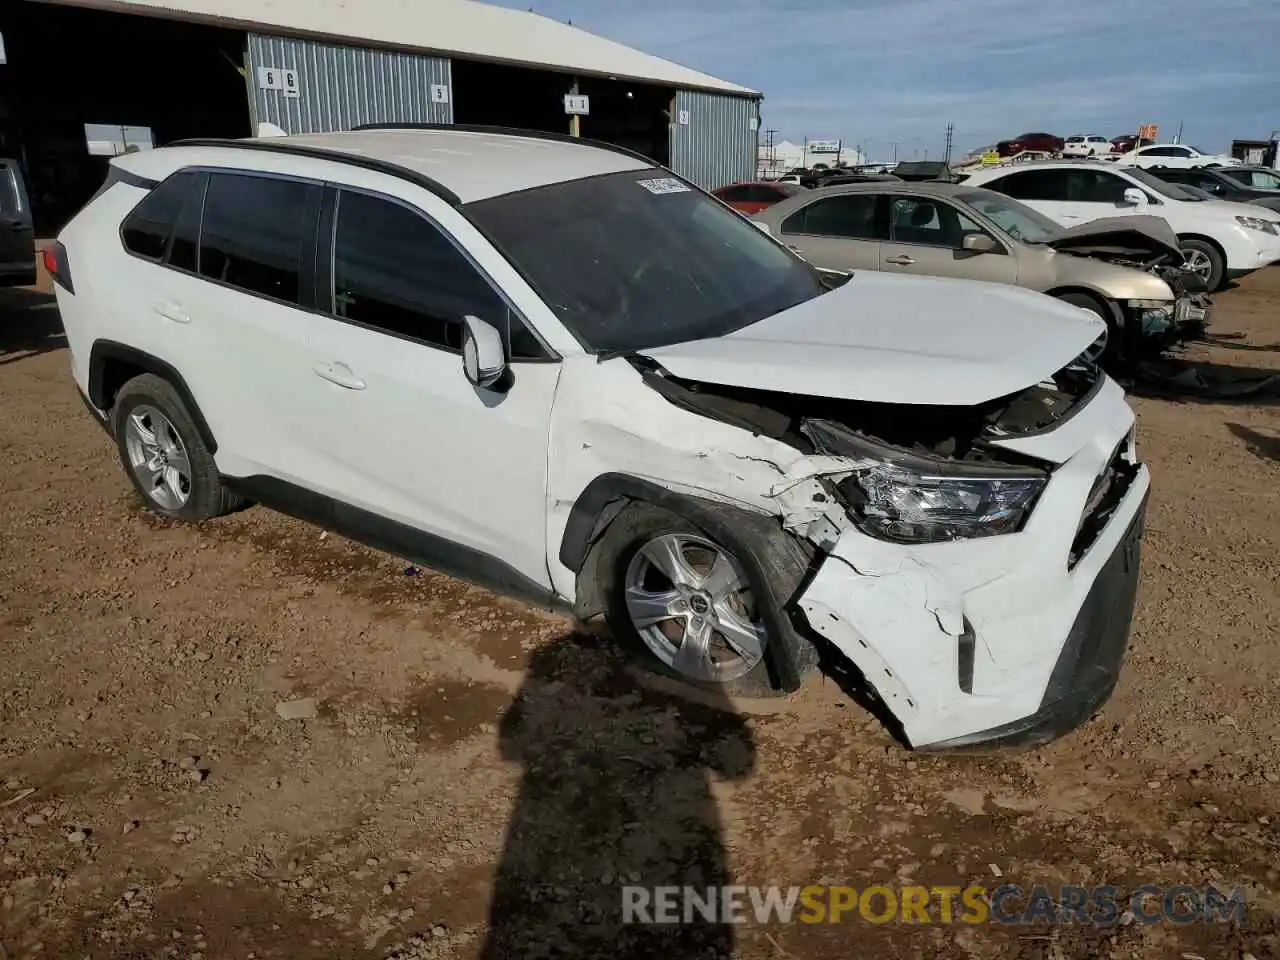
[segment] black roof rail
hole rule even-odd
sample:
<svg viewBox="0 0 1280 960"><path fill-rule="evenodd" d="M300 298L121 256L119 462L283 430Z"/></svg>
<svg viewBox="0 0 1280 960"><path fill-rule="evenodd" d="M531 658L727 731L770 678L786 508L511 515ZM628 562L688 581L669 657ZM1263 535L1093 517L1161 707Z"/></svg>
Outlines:
<svg viewBox="0 0 1280 960"><path fill-rule="evenodd" d="M569 134L524 128L470 124L373 122L354 126L352 131L389 131L398 130L421 131L448 131L491 134L544 140L590 146L624 155L653 166L661 166L652 158L633 150L608 142L573 136Z"/></svg>
<svg viewBox="0 0 1280 960"><path fill-rule="evenodd" d="M456 208L463 203L458 195L437 181L425 175L395 163L365 156L285 141L280 138L238 139L196 138L172 142L161 147L220 147L286 154L342 163L393 176L408 181L429 191Z"/></svg>

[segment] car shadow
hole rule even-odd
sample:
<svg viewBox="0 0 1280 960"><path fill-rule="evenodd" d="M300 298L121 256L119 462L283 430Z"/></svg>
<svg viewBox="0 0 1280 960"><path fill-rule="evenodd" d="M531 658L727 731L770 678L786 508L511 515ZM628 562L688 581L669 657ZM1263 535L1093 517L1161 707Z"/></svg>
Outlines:
<svg viewBox="0 0 1280 960"><path fill-rule="evenodd" d="M637 680L609 638L575 632L539 649L532 659L523 685L499 726L503 757L523 765L524 772L495 878L487 941L481 956L489 960L523 957L609 957L615 960L651 960L658 957L729 957L733 951L733 926L698 912L686 917L679 901L674 922L656 922L654 887L694 888L701 895L731 883L722 827L711 784L718 778L744 779L755 766L755 745L749 726L722 694L707 692L689 700Z"/></svg>
<svg viewBox="0 0 1280 960"><path fill-rule="evenodd" d="M1225 425L1238 438L1245 442L1247 448L1256 456L1264 460L1280 461L1280 436L1267 435L1241 424L1229 422Z"/></svg>
<svg viewBox="0 0 1280 960"><path fill-rule="evenodd" d="M52 293L44 293L24 288L0 289L0 366L48 352L65 348L67 344L55 298Z"/></svg>
<svg viewBox="0 0 1280 960"><path fill-rule="evenodd" d="M1280 405L1280 369L1240 366L1204 361L1190 361L1173 357L1141 362L1134 371L1119 382L1133 396L1188 402L1219 404Z"/></svg>
<svg viewBox="0 0 1280 960"><path fill-rule="evenodd" d="M1251 352L1259 352L1280 353L1280 343L1262 344L1254 344L1243 342L1245 334L1213 334L1202 337L1201 342L1216 347L1224 349Z"/></svg>

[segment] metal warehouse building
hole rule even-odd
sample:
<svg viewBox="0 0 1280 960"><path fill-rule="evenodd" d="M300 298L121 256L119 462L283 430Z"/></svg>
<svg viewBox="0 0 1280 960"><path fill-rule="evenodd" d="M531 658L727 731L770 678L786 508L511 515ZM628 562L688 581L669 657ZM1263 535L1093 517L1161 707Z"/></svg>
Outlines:
<svg viewBox="0 0 1280 960"><path fill-rule="evenodd" d="M0 156L15 156L26 170L39 230L53 230L101 185L109 155L192 137L245 137L271 124L289 133L324 132L376 121L486 124L579 133L640 151L707 188L755 175L760 93L640 52L540 15L466 0L0 0Z"/></svg>

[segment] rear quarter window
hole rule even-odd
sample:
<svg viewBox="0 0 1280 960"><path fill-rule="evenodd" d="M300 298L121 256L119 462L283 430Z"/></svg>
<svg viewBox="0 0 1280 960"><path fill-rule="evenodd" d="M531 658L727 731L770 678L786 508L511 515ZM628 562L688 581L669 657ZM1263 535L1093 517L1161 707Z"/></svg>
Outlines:
<svg viewBox="0 0 1280 960"><path fill-rule="evenodd" d="M181 219L187 231L193 216L197 230L205 175L195 171L181 171L172 175L153 189L133 210L124 221L121 228L121 239L126 249L137 256L158 262L165 262L170 252L170 241L174 238L175 228ZM193 232L180 247L174 266L195 270Z"/></svg>

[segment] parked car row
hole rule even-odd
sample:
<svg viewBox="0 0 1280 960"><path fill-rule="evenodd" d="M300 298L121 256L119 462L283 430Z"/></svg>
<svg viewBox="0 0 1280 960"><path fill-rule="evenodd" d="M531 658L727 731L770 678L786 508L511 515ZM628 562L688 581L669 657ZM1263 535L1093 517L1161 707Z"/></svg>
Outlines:
<svg viewBox="0 0 1280 960"><path fill-rule="evenodd" d="M1051 134L1033 132L996 143L996 153L1003 158L1011 158L1023 154L1045 154L1051 157L1111 159L1122 165L1146 167L1156 166L1192 168L1197 167L1238 165L1240 160L1226 155L1214 154L1191 145L1174 143L1158 144L1151 140L1130 135L1109 139L1097 134L1078 134L1063 138Z"/></svg>

